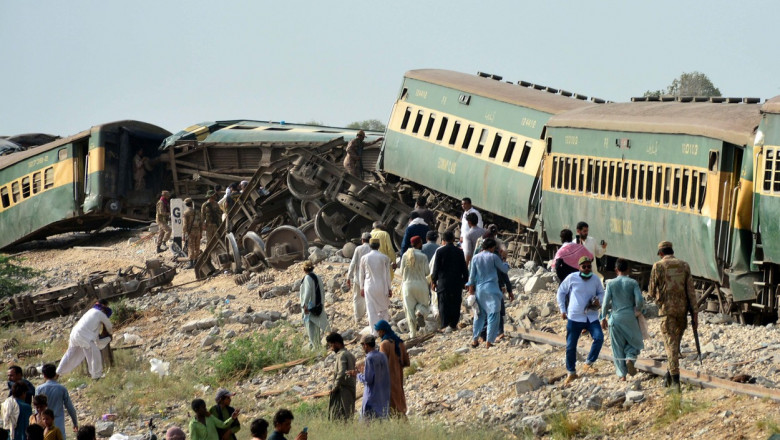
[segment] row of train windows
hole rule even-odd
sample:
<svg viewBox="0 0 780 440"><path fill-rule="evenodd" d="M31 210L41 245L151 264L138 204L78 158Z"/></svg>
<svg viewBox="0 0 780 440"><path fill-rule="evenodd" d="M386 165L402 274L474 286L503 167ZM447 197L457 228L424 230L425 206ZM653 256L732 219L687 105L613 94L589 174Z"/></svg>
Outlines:
<svg viewBox="0 0 780 440"><path fill-rule="evenodd" d="M54 167L48 167L42 172L36 172L29 176L24 177L0 188L0 202L3 208L8 208L12 202L15 204L36 194L43 190L54 187Z"/></svg>
<svg viewBox="0 0 780 440"><path fill-rule="evenodd" d="M574 191L626 199L634 201L677 206L686 209L701 211L706 195L707 173L684 168L645 164L627 163L620 161L601 160L554 156L553 163L551 185L553 189Z"/></svg>
<svg viewBox="0 0 780 440"><path fill-rule="evenodd" d="M435 140L441 143L447 136L447 144L452 147L456 147L462 126L461 121L454 120L448 137L447 132L450 121L448 117L442 116L436 133ZM467 151L474 139L475 125L468 124L465 133L460 142L460 148ZM496 160L503 137L501 133L495 132L490 145L488 157ZM502 157L502 162L510 165L517 145L517 138L510 137L507 147ZM532 143L526 140L517 160L517 167L522 168L526 166L531 150ZM475 154L481 155L488 144L489 133L487 128L482 128L476 145ZM426 138L431 138L437 117L433 112L428 113L422 136ZM419 110L411 127L411 134L419 135L425 115L424 110ZM404 114L400 129L406 131L409 127L413 108L407 107Z"/></svg>
<svg viewBox="0 0 780 440"><path fill-rule="evenodd" d="M780 150L768 149L765 152L763 188L764 192L771 192L780 193Z"/></svg>

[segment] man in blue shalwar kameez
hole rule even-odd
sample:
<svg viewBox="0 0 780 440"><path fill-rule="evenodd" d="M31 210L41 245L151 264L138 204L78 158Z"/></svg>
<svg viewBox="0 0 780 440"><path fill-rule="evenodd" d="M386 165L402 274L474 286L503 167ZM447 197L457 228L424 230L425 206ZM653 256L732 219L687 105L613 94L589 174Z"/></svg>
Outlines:
<svg viewBox="0 0 780 440"><path fill-rule="evenodd" d="M612 349L617 375L621 381L625 381L626 374L633 376L637 371L634 364L640 352L644 347L641 333L636 314L642 309L643 299L638 282L628 276L628 262L622 259L618 259L615 266L618 277L610 281L607 285L605 297L601 312L602 328L606 331L608 323ZM609 318L606 316L610 310Z"/></svg>
<svg viewBox="0 0 780 440"><path fill-rule="evenodd" d="M387 418L389 413L390 393L390 379L388 361L384 353L376 350L376 346L375 337L371 335L365 335L361 341L361 345L366 355L364 370L361 374L353 369L349 374L356 377L365 387L362 401L361 420L380 419Z"/></svg>
<svg viewBox="0 0 780 440"><path fill-rule="evenodd" d="M479 345L478 339L487 319L487 348L493 346L498 335L502 294L498 282L498 272L507 273L508 265L504 260L507 252L502 249L500 257L494 253L497 243L493 238L485 238L482 244L483 251L476 255L471 261L471 268L469 280L467 284L470 296L476 294L476 299L479 309L473 328L473 339L471 344L473 348Z"/></svg>

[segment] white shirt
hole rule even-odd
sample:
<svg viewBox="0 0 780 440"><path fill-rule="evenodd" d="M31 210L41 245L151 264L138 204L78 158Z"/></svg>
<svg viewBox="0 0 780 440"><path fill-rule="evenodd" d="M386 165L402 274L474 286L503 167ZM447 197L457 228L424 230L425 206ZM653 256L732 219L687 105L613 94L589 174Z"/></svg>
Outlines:
<svg viewBox="0 0 780 440"><path fill-rule="evenodd" d="M108 332L112 333L112 325L105 313L96 309L92 308L83 315L71 331L70 338L71 343L78 346L88 348L91 343L96 343L99 337L101 325L105 327Z"/></svg>
<svg viewBox="0 0 780 440"><path fill-rule="evenodd" d="M360 286L364 291L367 306L372 306L376 310L385 310L389 308L389 300L388 293L390 290L390 260L383 254L376 250L373 250L361 258L359 270L359 280Z"/></svg>
<svg viewBox="0 0 780 440"><path fill-rule="evenodd" d="M605 253L605 249L598 243L594 237L588 236L585 241L581 241L581 244L592 254L597 258L601 258Z"/></svg>
<svg viewBox="0 0 780 440"><path fill-rule="evenodd" d="M359 268L362 257L369 253L371 250L369 243L363 243L355 249L352 258L347 275L347 278L352 281L353 285L359 285Z"/></svg>
<svg viewBox="0 0 780 440"><path fill-rule="evenodd" d="M461 233L460 236L462 240L466 235L466 233L472 228L470 228L466 219L466 215L472 212L476 214L478 219L477 224L478 227L483 228L483 221L480 212L472 206L469 210L465 211L462 217Z"/></svg>

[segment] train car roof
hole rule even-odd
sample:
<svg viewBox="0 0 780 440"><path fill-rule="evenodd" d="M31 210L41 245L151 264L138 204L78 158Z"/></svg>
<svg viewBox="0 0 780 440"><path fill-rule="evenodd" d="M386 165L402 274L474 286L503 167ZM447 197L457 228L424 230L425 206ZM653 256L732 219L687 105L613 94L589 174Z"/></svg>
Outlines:
<svg viewBox="0 0 780 440"><path fill-rule="evenodd" d="M419 69L406 72L405 77L448 87L510 104L531 108L553 114L557 114L567 111L595 105L593 103L549 92L496 80L459 72L437 69Z"/></svg>
<svg viewBox="0 0 780 440"><path fill-rule="evenodd" d="M780 95L775 97L768 100L762 105L761 110L763 112L776 114L780 113Z"/></svg>
<svg viewBox="0 0 780 440"><path fill-rule="evenodd" d="M637 102L633 103L615 103L603 104L573 111L551 117L547 123L548 127L564 127L616 131L696 135L723 140L738 145L749 145L752 141L754 132L760 121L760 106L755 104L697 103L670 102Z"/></svg>
<svg viewBox="0 0 780 440"><path fill-rule="evenodd" d="M108 128L126 125L138 128L148 128L158 132L162 135L170 135L170 132L160 127L145 122L130 120L124 120L97 125L73 135L36 147L28 149L24 151L0 157L0 169L3 169L14 164L35 156L38 154L54 149L85 137L89 136L93 130L97 130L103 128Z"/></svg>

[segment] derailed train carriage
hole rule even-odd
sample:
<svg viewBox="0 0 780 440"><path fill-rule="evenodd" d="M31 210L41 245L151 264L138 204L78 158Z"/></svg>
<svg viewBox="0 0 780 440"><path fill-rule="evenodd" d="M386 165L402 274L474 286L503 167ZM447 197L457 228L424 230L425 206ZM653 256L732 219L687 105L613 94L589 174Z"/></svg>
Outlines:
<svg viewBox="0 0 780 440"><path fill-rule="evenodd" d="M475 206L506 221L522 238L521 254L541 261L557 249L560 228L573 228L579 220L590 221L592 234L609 242L607 255L635 261L636 276L646 281L651 264L656 261L656 246L660 240L674 241L676 254L690 262L701 294L699 306L758 321L777 319L780 254L774 255L770 244L779 231L774 180L780 181L780 158L778 154L780 99L771 99L761 108L756 98L663 98L656 102L606 103L598 98L586 103L584 96L521 81L516 85L503 82L494 75L471 75L439 70L407 71L390 120L380 162L381 169L408 181L419 183L455 198L470 196ZM753 142L760 121L766 148L754 150ZM755 194L753 188L753 168L766 180Z"/></svg>
<svg viewBox="0 0 780 440"><path fill-rule="evenodd" d="M170 133L162 128L140 121L119 121L95 126L78 134L20 152L0 157L0 222L3 232L0 236L0 249L20 242L65 232L94 230L108 225L135 224L139 221L147 221L151 218L155 198L161 189L163 180L163 166L154 163L159 145ZM136 190L133 180L133 157L140 148L151 160L144 190Z"/></svg>

